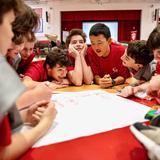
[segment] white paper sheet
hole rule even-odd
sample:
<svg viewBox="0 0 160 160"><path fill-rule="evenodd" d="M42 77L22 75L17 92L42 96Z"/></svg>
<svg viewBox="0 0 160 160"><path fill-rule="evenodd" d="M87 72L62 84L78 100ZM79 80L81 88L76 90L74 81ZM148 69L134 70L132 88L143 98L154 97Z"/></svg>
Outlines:
<svg viewBox="0 0 160 160"><path fill-rule="evenodd" d="M102 132L130 125L138 121L145 121L144 116L150 108L146 106L133 101L131 101L107 92L99 90L93 90L95 91L72 92L63 93L59 94L53 94L52 99L56 104L56 108L58 112L57 116L53 125L48 134L39 140L33 147L37 147L55 143L64 141L84 136L91 135Z"/></svg>

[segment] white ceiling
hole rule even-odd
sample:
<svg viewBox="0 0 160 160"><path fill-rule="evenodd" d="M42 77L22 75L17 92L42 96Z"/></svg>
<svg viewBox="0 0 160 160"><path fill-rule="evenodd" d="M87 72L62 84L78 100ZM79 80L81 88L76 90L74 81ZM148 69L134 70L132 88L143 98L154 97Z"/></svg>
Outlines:
<svg viewBox="0 0 160 160"><path fill-rule="evenodd" d="M48 1L57 2L76 2L79 3L77 2L82 3L84 2L85 4L86 2L95 3L103 4L106 3L160 3L160 0L25 0L27 3L27 1L31 1L34 2L32 1L37 2L50 2Z"/></svg>
<svg viewBox="0 0 160 160"><path fill-rule="evenodd" d="M65 1L72 2L70 1L75 2L84 2L99 3L123 3L121 2L126 3L139 3L137 2L142 3L160 3L160 0L49 0L52 1Z"/></svg>

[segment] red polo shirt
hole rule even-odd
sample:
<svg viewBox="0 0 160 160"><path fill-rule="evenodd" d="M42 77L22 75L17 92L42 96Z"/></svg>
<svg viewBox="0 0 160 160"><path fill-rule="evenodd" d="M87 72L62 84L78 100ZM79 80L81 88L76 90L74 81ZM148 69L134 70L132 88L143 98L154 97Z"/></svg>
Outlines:
<svg viewBox="0 0 160 160"><path fill-rule="evenodd" d="M160 74L160 62L157 62L156 69L156 74Z"/></svg>
<svg viewBox="0 0 160 160"><path fill-rule="evenodd" d="M67 56L69 59L71 63L71 65L67 67L68 72L69 71L74 70L75 66L75 58L71 57L68 53ZM87 65L89 65L88 58L86 55L85 58Z"/></svg>
<svg viewBox="0 0 160 160"><path fill-rule="evenodd" d="M35 56L34 52L32 52L32 54L25 60L21 60L18 66L17 73L20 74L24 74L26 70L33 60Z"/></svg>
<svg viewBox="0 0 160 160"><path fill-rule="evenodd" d="M42 82L47 80L47 73L44 67L44 63L45 61L43 60L39 60L41 61L36 61L31 63L26 70L24 74L26 76L28 76L32 78L32 80Z"/></svg>
<svg viewBox="0 0 160 160"><path fill-rule="evenodd" d="M10 144L11 142L11 130L8 118L7 114L2 120L0 123L0 146L3 147L4 147Z"/></svg>
<svg viewBox="0 0 160 160"><path fill-rule="evenodd" d="M124 54L125 48L124 46L117 44L112 43L110 46L110 52L108 56L106 57L101 57L97 56L97 54L93 51L92 47L89 47L87 51L87 55L88 57L89 63L92 69L94 75L98 75L102 78L105 74L109 74L113 79L119 76L126 78L130 77L130 74L128 68L124 67L122 64L122 60L120 59L123 54Z"/></svg>

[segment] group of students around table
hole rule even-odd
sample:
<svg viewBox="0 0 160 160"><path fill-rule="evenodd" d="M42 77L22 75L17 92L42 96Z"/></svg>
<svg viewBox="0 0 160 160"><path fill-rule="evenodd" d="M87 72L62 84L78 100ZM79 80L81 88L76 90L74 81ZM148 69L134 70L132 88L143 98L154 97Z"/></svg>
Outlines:
<svg viewBox="0 0 160 160"><path fill-rule="evenodd" d="M160 72L160 26L157 26L151 33L147 41L141 40L130 42L127 47L121 45L112 41L110 30L107 26L101 23L98 23L92 26L89 33L89 37L91 42L91 46L87 48L86 41L86 34L80 29L72 29L69 34L66 40L66 50L59 47L53 47L46 56L45 60L33 61L35 55L33 50L36 39L34 33L39 24L39 19L35 12L21 0L0 0L0 35L0 72L2 76L0 78L0 87L1 85L0 95L0 159L15 159L23 154L27 150L41 137L47 132L56 116L55 104L50 101L53 89L65 87L71 85L80 86L83 84L90 84L94 83L99 85L103 88L106 88L125 83L128 78L130 78L129 85L122 89L120 96L127 97L133 95L142 90L146 90L149 95L154 98L160 103ZM25 132L20 132L22 124L26 122L35 127Z"/></svg>

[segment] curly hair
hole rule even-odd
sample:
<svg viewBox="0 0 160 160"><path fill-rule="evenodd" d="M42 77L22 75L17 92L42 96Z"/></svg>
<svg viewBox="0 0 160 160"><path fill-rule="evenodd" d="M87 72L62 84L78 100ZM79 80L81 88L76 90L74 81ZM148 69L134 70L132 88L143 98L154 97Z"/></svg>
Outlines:
<svg viewBox="0 0 160 160"><path fill-rule="evenodd" d="M78 35L82 36L82 37L85 43L86 41L86 34L80 29L72 29L67 37L66 42L66 47L68 48L69 45L72 37L76 35Z"/></svg>
<svg viewBox="0 0 160 160"><path fill-rule="evenodd" d="M56 64L59 64L61 66L69 66L70 64L70 62L67 56L66 55L66 51L58 47L53 47L49 52L46 57L45 63L44 64L45 69L47 64L48 64L50 68L52 68L56 66Z"/></svg>
<svg viewBox="0 0 160 160"><path fill-rule="evenodd" d="M146 41L142 40L138 40L136 41L130 42L128 45L127 51L127 55L134 59L136 63L144 65L146 65L152 61L154 57L153 53L152 52L148 46L146 45Z"/></svg>

